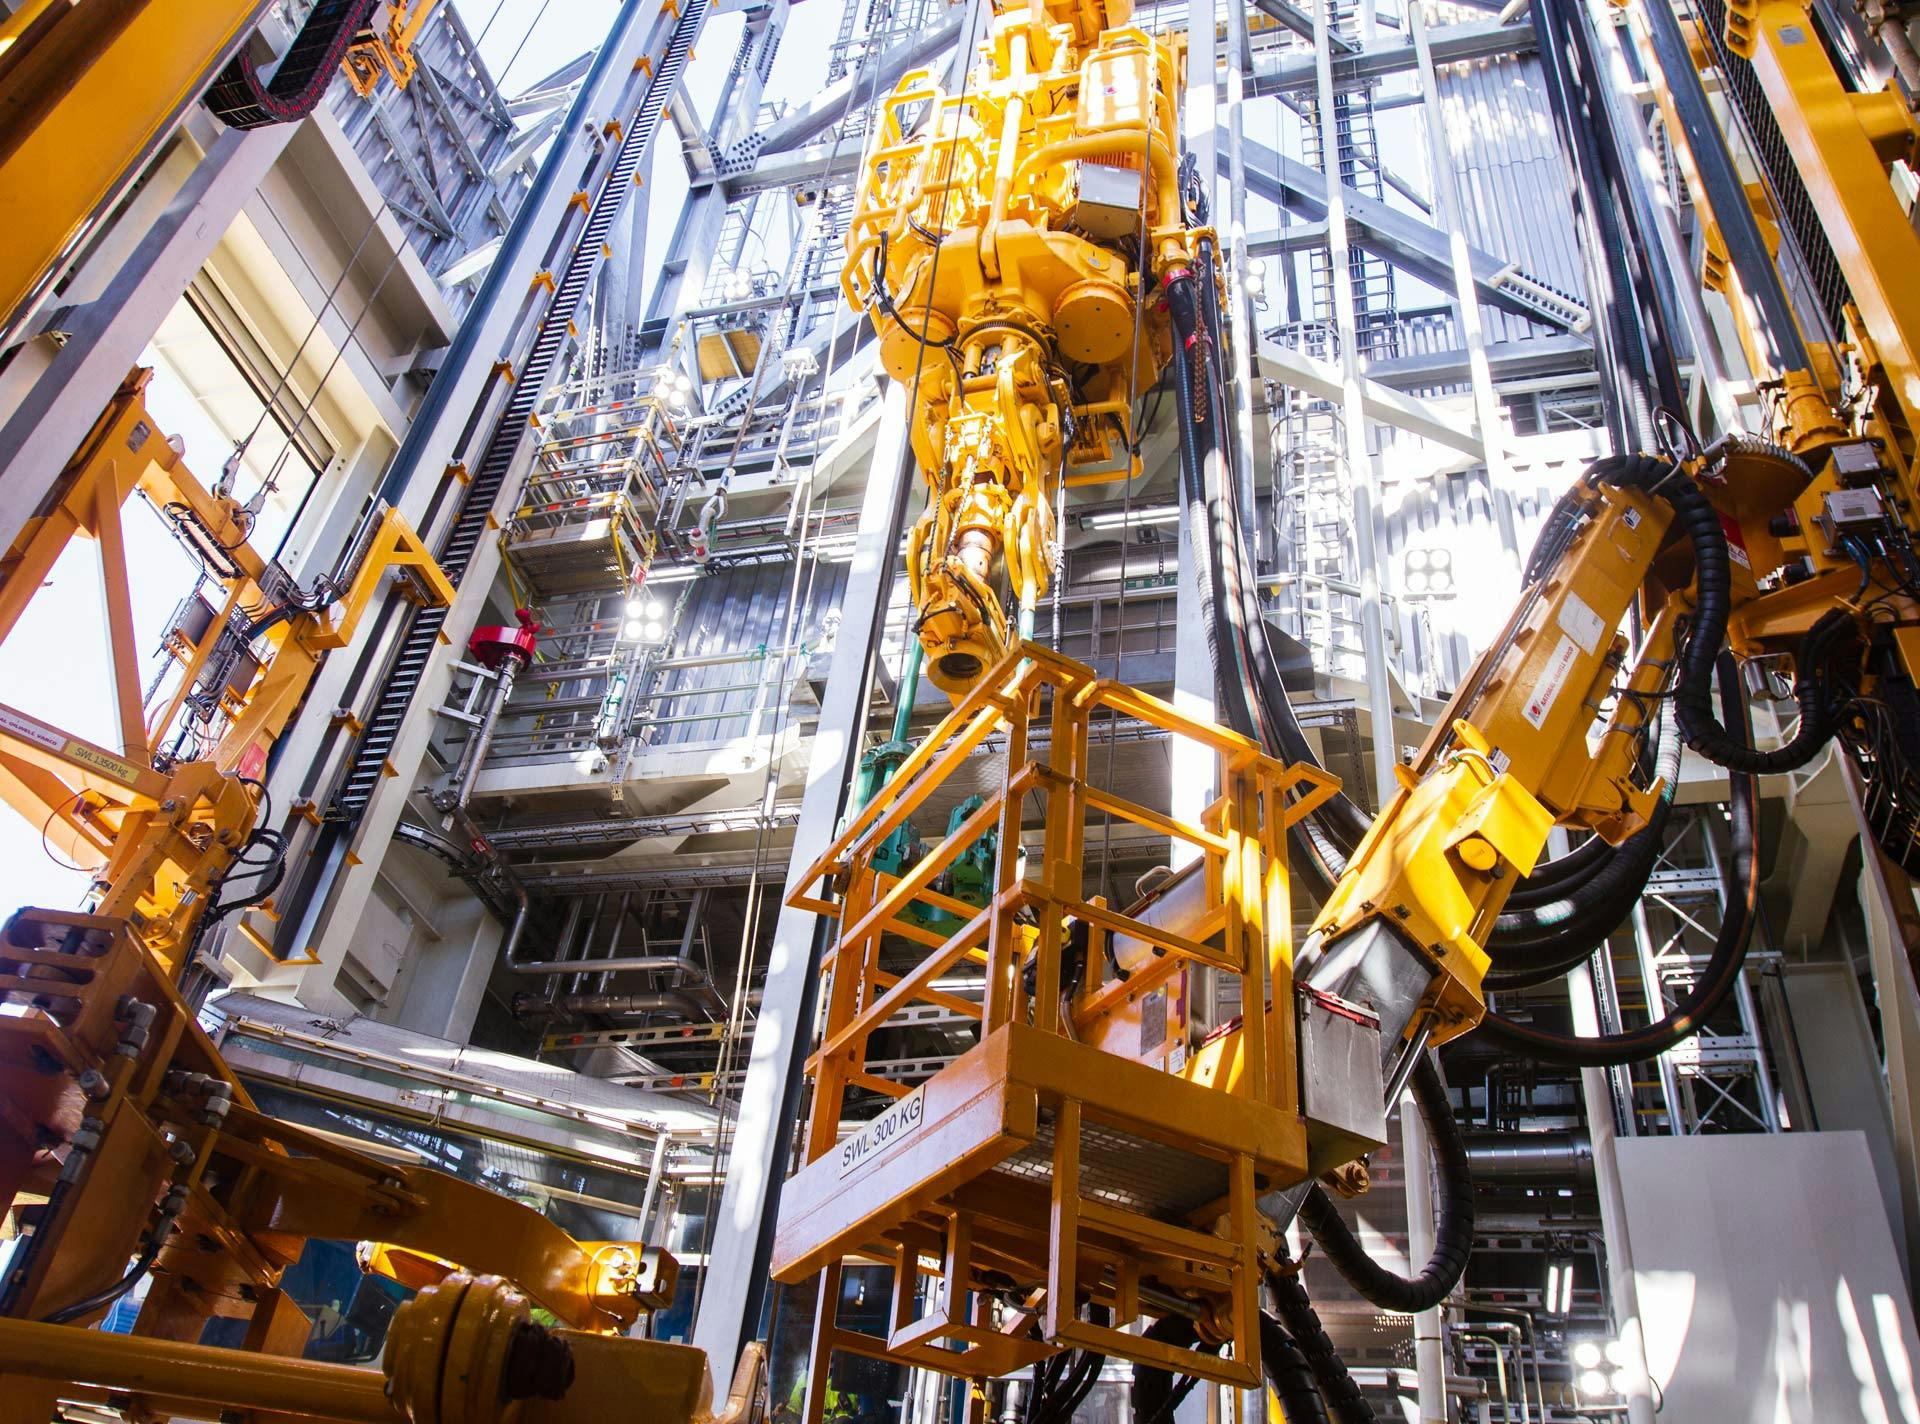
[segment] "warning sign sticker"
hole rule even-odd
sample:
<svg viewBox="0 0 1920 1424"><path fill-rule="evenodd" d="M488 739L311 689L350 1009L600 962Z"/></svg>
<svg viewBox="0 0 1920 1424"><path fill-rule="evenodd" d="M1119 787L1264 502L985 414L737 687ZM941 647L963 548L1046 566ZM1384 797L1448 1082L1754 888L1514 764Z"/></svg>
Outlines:
<svg viewBox="0 0 1920 1424"><path fill-rule="evenodd" d="M1536 730L1540 729L1565 687L1578 658L1578 647L1572 637L1563 635L1555 647L1522 710L1525 718Z"/></svg>
<svg viewBox="0 0 1920 1424"><path fill-rule="evenodd" d="M65 738L59 733L33 719L0 706L0 732L9 733L21 739L55 751L63 750Z"/></svg>
<svg viewBox="0 0 1920 1424"><path fill-rule="evenodd" d="M1570 591L1557 615L1558 626L1575 640L1588 655L1595 654L1606 628L1599 614L1577 594Z"/></svg>

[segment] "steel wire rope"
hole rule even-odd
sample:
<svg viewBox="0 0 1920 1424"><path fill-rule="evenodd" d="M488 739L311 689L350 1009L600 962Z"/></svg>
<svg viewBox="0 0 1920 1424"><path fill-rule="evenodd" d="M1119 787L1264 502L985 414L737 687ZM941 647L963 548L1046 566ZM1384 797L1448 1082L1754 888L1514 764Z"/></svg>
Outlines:
<svg viewBox="0 0 1920 1424"><path fill-rule="evenodd" d="M264 505L267 494L277 486L281 471L297 446L300 435L313 415L319 400L366 318L371 312L409 245L404 238L397 242L385 268L339 343L331 360L300 407L298 420L288 429L286 441L269 474L248 502L250 522ZM320 472L316 472L276 546L274 556L277 561L285 549L320 477ZM294 362L289 363L286 374L289 378L299 357L297 352Z"/></svg>
<svg viewBox="0 0 1920 1424"><path fill-rule="evenodd" d="M718 1102L719 1112L715 1126L715 1180L724 1181L730 1169L733 1116L728 1110L728 1100L723 1094ZM764 816L756 841L756 863L749 881L749 898L755 914L752 925L743 924L742 953L745 957L757 932L759 885L765 873L764 853L767 829ZM851 85L828 157L822 165L821 182L823 193L829 182L835 161L846 136L847 121L852 117L859 85ZM909 422L918 396L932 314L930 309L923 320L913 378L906 404ZM878 99L880 69L876 63L870 69L867 101L861 111L867 122L862 150L874 140L872 114ZM703 1255L710 1251L716 1211L709 1211L702 1222L701 1247ZM824 393L834 371L837 344L829 340L828 363L822 373L821 388ZM963 107L970 91L972 64L966 65L957 102ZM959 142L960 130L958 125L947 149L949 170ZM698 1312L704 1291L705 1272L695 1286L694 1312ZM935 245L929 288L930 292L937 275L941 248ZM743 1013L745 994L739 994L732 1012ZM870 470L869 478L885 477L885 472ZM735 1034L730 1030L723 1038L723 1047ZM974 0L976 9L983 7L987 0ZM889 548L885 553L890 560L895 551ZM716 1074L716 1084L725 1081ZM869 649L869 660L877 650ZM772 776L771 760L767 776ZM774 1164L779 1171L784 1164ZM864 161L859 170L866 171Z"/></svg>
<svg viewBox="0 0 1920 1424"><path fill-rule="evenodd" d="M236 444L233 458L243 456L264 425L269 415L275 413L280 397L289 385L307 346L332 308L341 287L357 265L367 243L377 229L380 219L390 209L391 199L383 198L380 206L376 209L326 296L262 406L254 426L245 438Z"/></svg>
<svg viewBox="0 0 1920 1424"><path fill-rule="evenodd" d="M493 10L472 43L477 53L479 45L485 38L504 9L509 0L496 0Z"/></svg>
<svg viewBox="0 0 1920 1424"><path fill-rule="evenodd" d="M496 88L503 88L511 71L532 35L539 27L551 5L552 0L542 0L542 3L507 63L502 69L496 82Z"/></svg>

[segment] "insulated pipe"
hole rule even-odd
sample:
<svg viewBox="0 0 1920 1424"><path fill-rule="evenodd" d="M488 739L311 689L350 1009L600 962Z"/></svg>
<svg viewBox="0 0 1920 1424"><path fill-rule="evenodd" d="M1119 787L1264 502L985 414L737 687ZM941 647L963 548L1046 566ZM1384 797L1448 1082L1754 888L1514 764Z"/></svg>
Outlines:
<svg viewBox="0 0 1920 1424"><path fill-rule="evenodd" d="M1593 1148L1585 1132L1552 1131L1521 1133L1476 1133L1466 1135L1466 1153L1476 1181L1497 1180L1524 1182L1591 1183L1594 1174Z"/></svg>
<svg viewBox="0 0 1920 1424"><path fill-rule="evenodd" d="M565 959L516 962L509 958L506 966L510 972L520 975L548 975L603 972L672 972L688 976L693 987L710 987L705 967L696 962L678 955L642 955L597 959Z"/></svg>
<svg viewBox="0 0 1920 1424"><path fill-rule="evenodd" d="M619 946L629 912L632 895L632 891L622 891L619 897L613 928L608 941L608 954L611 958ZM611 985L613 970L601 970L592 985L595 992L607 992ZM682 956L686 952L683 945Z"/></svg>
<svg viewBox="0 0 1920 1424"><path fill-rule="evenodd" d="M462 773L457 775L459 784L455 800L455 809L464 810L468 803L518 675L525 660L507 656L496 671L497 687L461 761Z"/></svg>
<svg viewBox="0 0 1920 1424"><path fill-rule="evenodd" d="M599 1014L621 1015L671 1012L689 1020L705 1020L709 1012L697 997L682 989L619 994L566 994L550 1002L542 1001L530 1006L533 1012L551 1011L566 1015Z"/></svg>

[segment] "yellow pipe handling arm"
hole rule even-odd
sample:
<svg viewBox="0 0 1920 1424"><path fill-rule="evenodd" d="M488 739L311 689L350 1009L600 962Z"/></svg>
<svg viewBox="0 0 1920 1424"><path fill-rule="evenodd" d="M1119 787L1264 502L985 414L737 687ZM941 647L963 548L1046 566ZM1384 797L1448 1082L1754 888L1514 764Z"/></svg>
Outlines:
<svg viewBox="0 0 1920 1424"><path fill-rule="evenodd" d="M1441 1041L1476 1024L1493 923L1516 885L1534 869L1552 825L1592 831L1616 845L1643 826L1661 786L1635 772L1651 709L1666 699L1690 749L1736 773L1792 769L1838 738L1876 794L1873 834L1892 860L1920 871L1920 740L1912 732L1920 670L1920 497L1912 432L1920 413L1920 242L1891 173L1920 153L1920 121L1894 93L1852 93L1824 46L1807 42L1808 11L1794 0L1728 6L1725 44L1750 62L1852 297L1841 344L1804 334L1816 371L1762 371L1773 382L1765 439L1736 435L1679 463L1647 457L1600 463L1564 502L1561 546L1537 554L1519 610L1459 691L1317 918L1303 962L1325 955L1355 960L1386 936L1441 972L1408 1030ZM1712 718L1705 681L1723 637L1732 654L1795 686L1800 722L1778 751L1751 753ZM1623 684L1626 645L1616 632L1633 608L1648 626ZM1751 304L1731 303L1748 354L1764 350ZM1757 185L1747 190L1764 231L1785 227ZM1618 481L1623 464L1643 477Z"/></svg>

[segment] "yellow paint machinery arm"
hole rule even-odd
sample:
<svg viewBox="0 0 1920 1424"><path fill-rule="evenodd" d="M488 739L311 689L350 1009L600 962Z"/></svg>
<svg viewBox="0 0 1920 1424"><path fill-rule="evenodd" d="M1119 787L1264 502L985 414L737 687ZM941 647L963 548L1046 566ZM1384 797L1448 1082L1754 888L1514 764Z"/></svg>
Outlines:
<svg viewBox="0 0 1920 1424"><path fill-rule="evenodd" d="M1395 1028L1429 1029L1436 1043L1470 1029L1481 1015L1480 985L1488 966L1485 946L1495 919L1518 880L1532 872L1554 824L1589 829L1617 844L1646 824L1661 786L1636 786L1634 776L1651 700L1661 694L1670 664L1678 600L1667 603L1649 631L1623 695L1616 697L1595 751L1586 742L1628 651L1615 631L1639 599L1673 514L1663 502L1635 488L1610 482L1590 471L1555 513L1564 554L1546 563L1501 634L1452 700L1413 767L1400 769L1401 787L1365 837L1314 924L1302 961L1324 960L1312 980L1343 985L1382 971L1379 958L1409 955L1434 974L1419 1008L1408 1002Z"/></svg>

